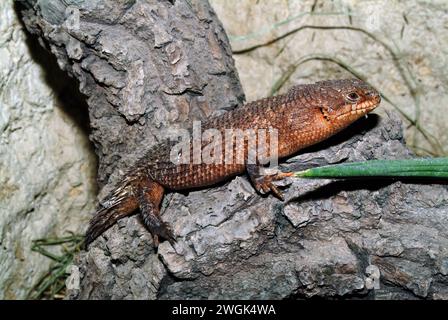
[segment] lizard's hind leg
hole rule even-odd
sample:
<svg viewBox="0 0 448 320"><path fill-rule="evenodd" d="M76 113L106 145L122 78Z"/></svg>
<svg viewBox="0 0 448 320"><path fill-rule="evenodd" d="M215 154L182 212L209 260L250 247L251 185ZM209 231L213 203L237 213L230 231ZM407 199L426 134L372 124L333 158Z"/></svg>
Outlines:
<svg viewBox="0 0 448 320"><path fill-rule="evenodd" d="M163 222L160 216L160 206L164 193L164 188L158 183L148 179L140 184L140 187L138 193L138 199L141 217L145 225L152 234L155 247L157 247L159 243L159 236L169 241L173 246L175 242L175 239L170 227L167 223Z"/></svg>

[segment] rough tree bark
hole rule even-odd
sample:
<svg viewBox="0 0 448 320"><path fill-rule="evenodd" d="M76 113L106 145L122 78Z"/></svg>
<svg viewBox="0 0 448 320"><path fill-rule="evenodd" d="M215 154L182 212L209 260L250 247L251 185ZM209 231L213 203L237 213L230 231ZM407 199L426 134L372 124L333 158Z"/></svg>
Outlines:
<svg viewBox="0 0 448 320"><path fill-rule="evenodd" d="M163 218L173 226L178 242L174 248L165 241L155 254L151 237L135 216L122 220L79 256L70 279L70 299L114 298L162 299L179 298L293 298L317 296L380 298L448 298L448 232L446 225L448 214L448 192L445 186L387 181L377 182L343 182L291 180L286 188L284 203L271 196L261 197L255 192L245 177L238 177L215 188L166 196L163 206ZM243 96L224 30L207 1L55 1L49 2L26 0L27 6L20 8L25 25L53 51L62 67L79 80L81 90L88 98L92 137L100 161L99 182L104 185L102 196L108 191L108 187L138 155L166 135L167 130L241 104ZM394 114L381 118L374 116L362 120L341 134L292 158L284 165L293 170L320 164L380 158L413 157L404 144L400 120Z"/></svg>

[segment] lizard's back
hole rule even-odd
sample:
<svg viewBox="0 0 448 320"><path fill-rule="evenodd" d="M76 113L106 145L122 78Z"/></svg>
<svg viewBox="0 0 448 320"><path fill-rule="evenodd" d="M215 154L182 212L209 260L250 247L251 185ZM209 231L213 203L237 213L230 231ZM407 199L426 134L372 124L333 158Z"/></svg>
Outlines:
<svg viewBox="0 0 448 320"><path fill-rule="evenodd" d="M296 86L286 94L252 102L204 122L201 126L202 132L212 129L220 136L215 142L219 144L218 148L221 152L218 163L207 163L203 153L206 147L212 141L203 141L200 148L194 148L192 138L188 146L189 156L185 157L187 163L179 163L178 159L182 158L183 154L179 151L173 159L172 151L179 142L166 140L152 148L139 162L139 167L145 167L153 180L170 189L175 190L194 188L212 185L233 176L244 172L247 163L250 145L248 136L249 130L255 133L254 146L260 146L259 139L262 134L265 139L265 157L271 157L269 146L271 142L270 129L277 130L279 157L287 156L292 149L296 150L309 144L309 142L294 136L309 130L309 125L313 117L306 109L312 107L312 101L307 97L308 90L302 86ZM229 147L226 143L229 132L234 134ZM212 153L210 158L216 160ZM190 138L193 134L190 129ZM201 160L195 162L195 158Z"/></svg>

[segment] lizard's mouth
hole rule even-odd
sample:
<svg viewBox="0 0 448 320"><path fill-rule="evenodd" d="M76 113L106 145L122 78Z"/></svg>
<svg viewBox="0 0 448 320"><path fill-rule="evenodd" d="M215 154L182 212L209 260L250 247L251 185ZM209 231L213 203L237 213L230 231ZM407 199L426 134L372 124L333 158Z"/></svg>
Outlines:
<svg viewBox="0 0 448 320"><path fill-rule="evenodd" d="M367 114L378 106L381 100L380 96L379 96L374 99L368 100L367 100L361 103L356 104L346 105L344 109L346 111L345 112L336 116L336 119L340 120L338 119L344 118L348 116L354 116L358 117Z"/></svg>

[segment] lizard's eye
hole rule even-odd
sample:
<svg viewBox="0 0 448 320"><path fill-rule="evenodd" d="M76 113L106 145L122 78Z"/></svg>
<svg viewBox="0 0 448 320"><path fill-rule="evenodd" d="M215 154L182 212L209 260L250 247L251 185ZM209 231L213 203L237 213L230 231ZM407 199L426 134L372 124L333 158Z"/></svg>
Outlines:
<svg viewBox="0 0 448 320"><path fill-rule="evenodd" d="M360 98L360 96L355 92L349 92L351 93L347 94L347 100L349 100L351 102L357 102Z"/></svg>

